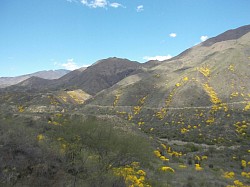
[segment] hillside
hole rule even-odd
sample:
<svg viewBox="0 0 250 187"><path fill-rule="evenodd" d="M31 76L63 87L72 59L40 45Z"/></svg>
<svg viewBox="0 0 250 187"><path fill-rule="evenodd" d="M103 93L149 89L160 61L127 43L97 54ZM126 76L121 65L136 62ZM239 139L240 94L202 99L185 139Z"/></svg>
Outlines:
<svg viewBox="0 0 250 187"><path fill-rule="evenodd" d="M202 43L189 49L175 58L163 62L159 65L153 67L144 72L133 75L126 78L110 88L100 93L93 99L89 101L88 109L103 106L107 108L115 107L117 114L138 123L143 122L144 125L141 128L147 131L154 126L154 131L152 133L162 137L174 136L188 140L190 137L182 135L181 130L188 130L189 125L196 126L203 123L205 125L217 125L230 122L233 126L241 117L242 121L249 119L249 112L247 111L250 100L250 81L250 73L249 69L250 63L250 32L246 32L246 28L250 31L249 27L243 27L227 32L212 39L214 41L219 41L208 47ZM224 136L222 132L217 132L212 135L204 135L204 140L209 141L219 136ZM187 134L191 136L198 132L193 131ZM245 34L240 37L237 33L247 33ZM161 126L168 123L171 126ZM225 130L226 126L219 126ZM240 38L233 39L236 35ZM232 136L237 139L237 134ZM177 122L180 126L174 126ZM173 131L168 131L171 127ZM211 126L211 130L215 128Z"/></svg>
<svg viewBox="0 0 250 187"><path fill-rule="evenodd" d="M156 65L147 70L147 72L143 72L127 77L109 89L97 95L93 103L103 105L112 105L112 102L109 102L102 98L104 94L107 100L113 100L108 98L110 97L115 98L116 93L120 95L120 99L117 105L134 105L136 101L132 98L147 96L148 100L144 105L150 107L165 107L165 101L169 95L168 93L175 92L174 98L169 104L169 106L182 107L201 106L212 105L211 97L206 88L206 84L214 90L222 103L231 102L247 99L250 87L250 82L248 81L250 74L248 70L250 63L250 34L249 32L236 40L228 36L228 32L226 32L224 37L223 34L213 38L189 49L185 52L172 59L166 61ZM243 27L229 32L233 36L238 33L241 33L241 28L246 33L245 29L250 27ZM210 41L226 39L229 37L229 40L217 42L210 46L205 46L207 42L211 43ZM230 98L234 92L244 95L243 98L235 97Z"/></svg>
<svg viewBox="0 0 250 187"><path fill-rule="evenodd" d="M56 87L60 88L64 88L71 89L76 88L81 89L92 95L94 95L99 92L110 87L121 80L130 75L134 72L140 68L140 64L137 62L131 61L126 59L114 58L109 58L107 59L101 60L89 67L84 71L79 73L79 71L77 70L59 79L57 83L56 82Z"/></svg>

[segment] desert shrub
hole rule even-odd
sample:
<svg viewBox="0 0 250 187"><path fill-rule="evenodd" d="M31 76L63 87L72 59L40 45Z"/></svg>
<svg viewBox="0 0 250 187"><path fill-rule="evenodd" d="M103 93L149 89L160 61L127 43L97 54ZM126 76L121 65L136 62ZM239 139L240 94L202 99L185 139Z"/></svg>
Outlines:
<svg viewBox="0 0 250 187"><path fill-rule="evenodd" d="M190 150L190 151L187 152L195 152L199 151L199 147L192 143L189 143L185 145L186 148Z"/></svg>
<svg viewBox="0 0 250 187"><path fill-rule="evenodd" d="M86 182L92 186L98 186L106 181L107 182L109 178L111 183L117 183L118 179L113 176L110 172L112 168L119 167L129 164L135 161L139 162L146 167L153 155L153 150L150 145L148 139L131 131L129 128L116 125L109 121L103 120L99 120L95 117L89 117L86 119L79 117L74 117L69 120L62 126L55 126L55 130L53 130L48 134L62 145L61 151L64 153L65 158L65 162L64 166L66 171L73 176L74 184L85 181L86 186Z"/></svg>

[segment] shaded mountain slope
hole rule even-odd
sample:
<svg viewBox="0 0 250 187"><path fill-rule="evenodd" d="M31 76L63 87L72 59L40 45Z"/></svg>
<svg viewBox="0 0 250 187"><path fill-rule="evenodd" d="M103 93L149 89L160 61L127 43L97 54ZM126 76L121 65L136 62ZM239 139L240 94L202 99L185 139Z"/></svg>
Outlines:
<svg viewBox="0 0 250 187"><path fill-rule="evenodd" d="M109 58L107 59L101 60L89 67L84 71L82 72L77 71L72 72L58 80L57 84L56 82L56 87L63 87L69 89L75 88L79 88L83 90L92 95L96 94L102 90L110 87L124 78L130 75L134 72L140 68L140 64L138 62L130 61L126 59L114 58Z"/></svg>

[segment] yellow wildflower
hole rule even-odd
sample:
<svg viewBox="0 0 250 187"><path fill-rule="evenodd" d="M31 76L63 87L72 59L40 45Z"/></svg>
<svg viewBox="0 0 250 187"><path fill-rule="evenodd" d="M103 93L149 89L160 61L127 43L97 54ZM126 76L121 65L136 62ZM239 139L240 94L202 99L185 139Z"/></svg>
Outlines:
<svg viewBox="0 0 250 187"><path fill-rule="evenodd" d="M169 161L169 159L164 156L160 156L160 159L164 161Z"/></svg>
<svg viewBox="0 0 250 187"><path fill-rule="evenodd" d="M199 165L201 164L195 164L195 170L198 171L202 171L204 169Z"/></svg>
<svg viewBox="0 0 250 187"><path fill-rule="evenodd" d="M175 171L173 168L166 166L165 166L161 167L162 172L163 171L167 171L172 172L174 173Z"/></svg>
<svg viewBox="0 0 250 187"><path fill-rule="evenodd" d="M224 178L231 179L235 177L235 173L233 172L225 172L223 175Z"/></svg>
<svg viewBox="0 0 250 187"><path fill-rule="evenodd" d="M241 163L242 167L244 167L245 168L247 164L248 163L244 160L242 160Z"/></svg>
<svg viewBox="0 0 250 187"><path fill-rule="evenodd" d="M180 83L176 83L175 85L176 87L180 87L182 85Z"/></svg>
<svg viewBox="0 0 250 187"><path fill-rule="evenodd" d="M154 153L157 157L161 157L161 154L159 150L155 150Z"/></svg>
<svg viewBox="0 0 250 187"><path fill-rule="evenodd" d="M40 134L38 135L37 136L37 140L40 141L44 139L45 138L44 135Z"/></svg>
<svg viewBox="0 0 250 187"><path fill-rule="evenodd" d="M207 67L201 67L197 69L199 70L198 71L204 75L206 77L208 77L210 74L210 69Z"/></svg>
<svg viewBox="0 0 250 187"><path fill-rule="evenodd" d="M182 168L187 168L187 166L182 164L180 164L179 167Z"/></svg>

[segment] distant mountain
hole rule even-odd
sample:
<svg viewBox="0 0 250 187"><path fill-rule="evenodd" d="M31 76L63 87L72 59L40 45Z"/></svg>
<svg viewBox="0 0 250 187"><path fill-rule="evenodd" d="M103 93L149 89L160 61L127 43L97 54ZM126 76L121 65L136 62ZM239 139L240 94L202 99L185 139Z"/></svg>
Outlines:
<svg viewBox="0 0 250 187"><path fill-rule="evenodd" d="M102 90L110 87L121 80L128 76L132 74L141 67L140 63L133 61L132 61L125 59L117 58L113 57L115 58L110 58L101 60L92 65L82 72L80 72L77 70L70 73L59 79L56 87L63 87L69 89L77 89L75 88L81 89L92 95L94 95Z"/></svg>
<svg viewBox="0 0 250 187"><path fill-rule="evenodd" d="M74 90L79 89L83 90L89 94L94 95L99 92L110 87L126 77L132 74L138 70L142 68L142 65L138 62L114 57L112 58L104 59L99 61L85 69L81 68L73 71L60 78L56 80L46 81L41 81L41 79L37 79L31 78L24 81L9 89L14 90L54 90L52 91L61 90Z"/></svg>
<svg viewBox="0 0 250 187"><path fill-rule="evenodd" d="M61 70L57 70L41 71L30 74L14 77L0 77L0 88L2 88L13 85L17 84L32 77L38 77L40 78L52 80L53 79L57 79L65 75L70 72L69 70L59 69Z"/></svg>

